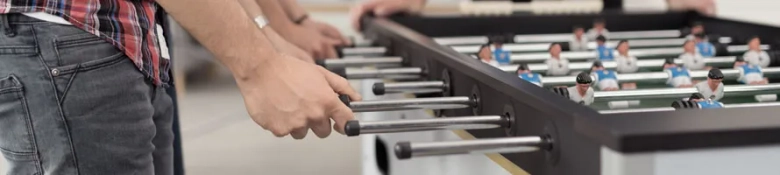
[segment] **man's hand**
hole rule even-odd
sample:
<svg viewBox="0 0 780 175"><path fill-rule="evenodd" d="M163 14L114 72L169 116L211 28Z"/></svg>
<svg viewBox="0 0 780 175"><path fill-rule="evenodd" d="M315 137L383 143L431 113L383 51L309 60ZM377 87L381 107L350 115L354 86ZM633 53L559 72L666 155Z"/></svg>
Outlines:
<svg viewBox="0 0 780 175"><path fill-rule="evenodd" d="M716 12L716 8L715 1L713 0L667 0L669 5L670 9L679 10L693 10L697 11L702 14L707 15L714 16Z"/></svg>
<svg viewBox="0 0 780 175"><path fill-rule="evenodd" d="M274 26L272 25L271 27L278 31L280 36L281 36L291 43L294 44L308 53L316 59L336 58L337 54L335 48L338 45L343 42L342 41L335 39L330 38L325 36L321 32L314 28L308 28L303 26L297 25L284 25Z"/></svg>
<svg viewBox="0 0 780 175"><path fill-rule="evenodd" d="M307 28L312 28L318 31L323 35L328 38L330 38L339 41L338 45L343 46L347 45L351 45L350 41L345 38L336 28L326 23L321 22L313 20L306 20L301 23L301 25Z"/></svg>
<svg viewBox="0 0 780 175"><path fill-rule="evenodd" d="M351 9L350 16L352 23L353 29L357 31L361 31L360 21L360 17L367 13L371 12L378 17L382 17L390 15L401 12L418 13L423 9L426 0L370 0Z"/></svg>
<svg viewBox="0 0 780 175"><path fill-rule="evenodd" d="M247 73L254 75L243 78L237 78L238 85L243 95L247 109L252 119L263 128L270 131L279 138L289 134L296 139L303 139L310 129L321 139L331 134L331 118L337 123L332 127L342 134L346 121L354 119L352 111L338 99L339 94L348 95L351 100L361 100L360 95L354 91L345 79L328 71L321 67L292 58L285 55L276 54L267 56L275 58L267 60L262 68L254 69Z"/></svg>
<svg viewBox="0 0 780 175"><path fill-rule="evenodd" d="M273 44L277 51L288 55L294 58L296 58L308 63L314 63L313 59L308 53L289 42L284 39L280 36L270 27L267 27L262 29L266 36L271 42Z"/></svg>

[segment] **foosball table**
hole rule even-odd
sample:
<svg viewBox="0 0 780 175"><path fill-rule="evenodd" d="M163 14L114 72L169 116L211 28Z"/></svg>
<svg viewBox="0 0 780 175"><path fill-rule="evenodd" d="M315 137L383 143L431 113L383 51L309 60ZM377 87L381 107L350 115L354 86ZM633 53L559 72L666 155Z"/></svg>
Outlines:
<svg viewBox="0 0 780 175"><path fill-rule="evenodd" d="M347 136L364 136L366 145L376 145L365 151L373 160L368 161L385 174L560 174L564 175L747 174L776 174L779 170L774 163L780 161L780 117L775 113L780 107L776 95L780 90L780 69L779 64L780 28L702 16L693 12L634 13L606 10L599 14L571 14L547 15L517 14L498 16L440 15L398 16L387 18L362 17L363 35L371 42L340 50L343 58L319 61L320 65L350 80L359 80L365 101L343 101L361 116L345 125ZM599 36L577 44L574 38L589 37L590 31L578 37L578 26L588 26L595 21L609 28L609 33L596 31ZM601 81L612 77L617 88L605 90ZM751 73L761 73L750 80Z"/></svg>

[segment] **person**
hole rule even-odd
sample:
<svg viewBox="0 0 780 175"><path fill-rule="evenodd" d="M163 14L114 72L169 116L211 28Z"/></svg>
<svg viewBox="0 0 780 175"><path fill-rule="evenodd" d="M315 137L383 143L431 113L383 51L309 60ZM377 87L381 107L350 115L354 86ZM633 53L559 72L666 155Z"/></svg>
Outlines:
<svg viewBox="0 0 780 175"><path fill-rule="evenodd" d="M596 52L597 60L604 61L614 61L614 49L610 48L606 45L606 37L600 35L596 37L596 44L597 42Z"/></svg>
<svg viewBox="0 0 780 175"><path fill-rule="evenodd" d="M596 37L600 36L604 36L605 38L609 38L609 33L608 29L605 28L606 24L605 20L601 18L598 18L593 21L593 27L590 29L589 29L587 33L589 37L589 39L596 39Z"/></svg>
<svg viewBox="0 0 780 175"><path fill-rule="evenodd" d="M722 81L724 77L723 73L717 68L712 68L714 69L709 70L707 77L707 81L703 81L696 84L695 86L698 92L707 97L714 100L720 100L723 96L723 85Z"/></svg>
<svg viewBox="0 0 780 175"><path fill-rule="evenodd" d="M499 66L499 64L494 58L493 60L493 55L490 50L490 45L486 44L484 44L480 46L480 49L478 55L477 54L478 59L484 63L488 64L495 67Z"/></svg>
<svg viewBox="0 0 780 175"><path fill-rule="evenodd" d="M354 118L352 111L338 99L340 93L358 102L361 98L346 80L321 67L290 56L287 41L269 37L268 27L254 23L238 1L180 0L136 1L118 0L92 1L47 1L50 3L25 3L13 0L0 0L0 46L13 45L15 49L0 49L0 132L14 134L0 134L0 150L6 159L9 174L172 174L173 149L172 118L174 107L164 88L168 82L170 63L161 49L156 25L161 16L155 15L159 5L230 70L242 95L250 118L257 124L279 137L290 136L297 139L304 138L311 129L317 137L326 137L331 134L332 119L336 131L341 133L346 122ZM298 34L317 37L309 38L306 42L325 43L323 34L307 30ZM282 22L284 18L272 18L269 23ZM270 1L262 1L260 5L266 7Z"/></svg>
<svg viewBox="0 0 780 175"><path fill-rule="evenodd" d="M690 32L692 32L685 37L688 40L695 40L695 35L700 34L705 34L704 27L703 23L699 21L696 21L691 24ZM706 37L705 39L707 39Z"/></svg>
<svg viewBox="0 0 780 175"><path fill-rule="evenodd" d="M516 71L518 77L522 79L532 83L538 86L543 86L542 79L542 75L538 74L539 73L534 73L529 69L527 64L524 63L519 65Z"/></svg>
<svg viewBox="0 0 780 175"><path fill-rule="evenodd" d="M722 108L724 107L723 103L719 102L718 101L706 98L700 93L694 93L689 97L688 101L693 102L697 104L698 108L703 109L707 109Z"/></svg>
<svg viewBox="0 0 780 175"><path fill-rule="evenodd" d="M688 68L692 70L704 70L706 67L705 62L703 59L702 55L698 52L696 52L696 44L691 40L686 40L683 45L683 48L684 52L678 57L683 61L683 65Z"/></svg>
<svg viewBox="0 0 780 175"><path fill-rule="evenodd" d="M627 40L622 40L618 42L617 47L618 54L616 58L617 67L616 70L620 73L633 73L638 71L639 67L637 63L637 58L629 54L629 50L630 48L629 44Z"/></svg>
<svg viewBox="0 0 780 175"><path fill-rule="evenodd" d="M701 34L695 34L695 36L696 48L701 56L706 58L713 57L716 55L716 50L713 44L709 42L706 38L706 35L699 33Z"/></svg>
<svg viewBox="0 0 780 175"><path fill-rule="evenodd" d="M693 87L693 83L690 75L690 71L686 67L677 65L671 57L665 60L663 68L668 77L666 84L672 87L679 88L684 88Z"/></svg>
<svg viewBox="0 0 780 175"><path fill-rule="evenodd" d="M571 87L567 88L569 95L570 100L574 101L574 102L586 105L590 105L594 100L593 96L595 91L590 86L593 81L592 77L586 72L580 72L576 77L576 85Z"/></svg>
<svg viewBox="0 0 780 175"><path fill-rule="evenodd" d="M594 77L594 81L597 82L596 87L603 91L612 91L619 90L619 86L618 82L617 73L614 71L605 69L601 62L597 61L592 64L592 65L590 74Z"/></svg>
<svg viewBox="0 0 780 175"><path fill-rule="evenodd" d="M563 76L568 74L570 69L569 67L569 63L568 59L561 57L561 47L559 43L553 43L549 46L548 50L551 56L552 57L545 62L548 67L546 74L549 76Z"/></svg>
<svg viewBox="0 0 780 175"><path fill-rule="evenodd" d="M734 64L734 69L739 70L739 76L737 81L743 84L757 85L758 84L768 84L768 79L764 77L760 66L753 64L748 63L741 57L737 57Z"/></svg>
<svg viewBox="0 0 780 175"><path fill-rule="evenodd" d="M755 65L757 65L764 68L768 67L771 61L769 56L766 51L763 51L760 46L761 46L761 42L759 37L756 36L752 37L748 40L748 51L744 53L743 57L746 62Z"/></svg>
<svg viewBox="0 0 780 175"><path fill-rule="evenodd" d="M573 35L569 42L569 49L572 51L584 51L588 50L588 44L589 40L588 39L584 34L584 28L580 26L575 26L573 29Z"/></svg>
<svg viewBox="0 0 780 175"><path fill-rule="evenodd" d="M500 39L495 40L491 42L491 44L493 51L493 57L496 62L501 65L506 65L510 64L511 60L510 61L511 52L504 50L503 47L504 38L503 37L499 37Z"/></svg>

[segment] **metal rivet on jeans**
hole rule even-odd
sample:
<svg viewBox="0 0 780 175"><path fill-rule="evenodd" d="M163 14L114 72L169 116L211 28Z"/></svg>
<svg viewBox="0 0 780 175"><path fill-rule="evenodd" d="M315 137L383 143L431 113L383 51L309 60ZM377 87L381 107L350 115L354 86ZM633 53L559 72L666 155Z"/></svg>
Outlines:
<svg viewBox="0 0 780 175"><path fill-rule="evenodd" d="M54 76L58 76L60 74L60 70L59 70L55 68L56 69L52 69L51 72L51 74Z"/></svg>

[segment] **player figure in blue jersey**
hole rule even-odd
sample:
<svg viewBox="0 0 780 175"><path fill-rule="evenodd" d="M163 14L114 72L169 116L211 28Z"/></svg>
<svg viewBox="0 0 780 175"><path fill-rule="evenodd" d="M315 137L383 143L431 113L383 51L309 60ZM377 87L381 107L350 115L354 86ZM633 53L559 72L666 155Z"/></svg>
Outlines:
<svg viewBox="0 0 780 175"><path fill-rule="evenodd" d="M768 79L763 76L762 70L760 66L755 64L750 64L745 61L743 57L737 57L734 64L734 69L738 70L739 72L738 82L745 84L755 85L764 84L768 84Z"/></svg>
<svg viewBox="0 0 780 175"><path fill-rule="evenodd" d="M600 90L605 91L611 91L620 90L617 77L617 73L614 71L605 69L600 61L595 61L592 66L590 75L592 76L595 82L595 86Z"/></svg>
<svg viewBox="0 0 780 175"><path fill-rule="evenodd" d="M598 36L597 35L596 40L597 45L595 50L596 52L597 60L604 61L614 61L615 56L614 51L615 53L614 49L608 47L606 43L606 37L602 36Z"/></svg>
<svg viewBox="0 0 780 175"><path fill-rule="evenodd" d="M538 74L539 73L534 73L529 69L527 64L524 63L519 65L516 71L518 77L522 79L537 85L538 86L543 86L542 81L542 75Z"/></svg>
<svg viewBox="0 0 780 175"><path fill-rule="evenodd" d="M505 39L503 37L499 37L501 38L497 39L491 43L493 52L493 57L499 65L506 65L510 64L511 60L510 58L512 53L503 49L503 43Z"/></svg>
<svg viewBox="0 0 780 175"><path fill-rule="evenodd" d="M716 54L716 50L713 44L709 42L706 38L706 35L705 35L701 33L695 35L696 48L701 56L706 58L710 57L714 57Z"/></svg>
<svg viewBox="0 0 780 175"><path fill-rule="evenodd" d="M682 65L678 65L675 63L673 58L667 58L663 66L664 72L667 73L668 77L666 84L673 87L680 88L684 88L693 87L693 83L690 74L690 70Z"/></svg>
<svg viewBox="0 0 780 175"><path fill-rule="evenodd" d="M719 102L715 100L705 98L702 94L698 93L693 93L691 97L690 96L689 101L696 103L700 109L707 109L722 108L724 107L723 103Z"/></svg>

